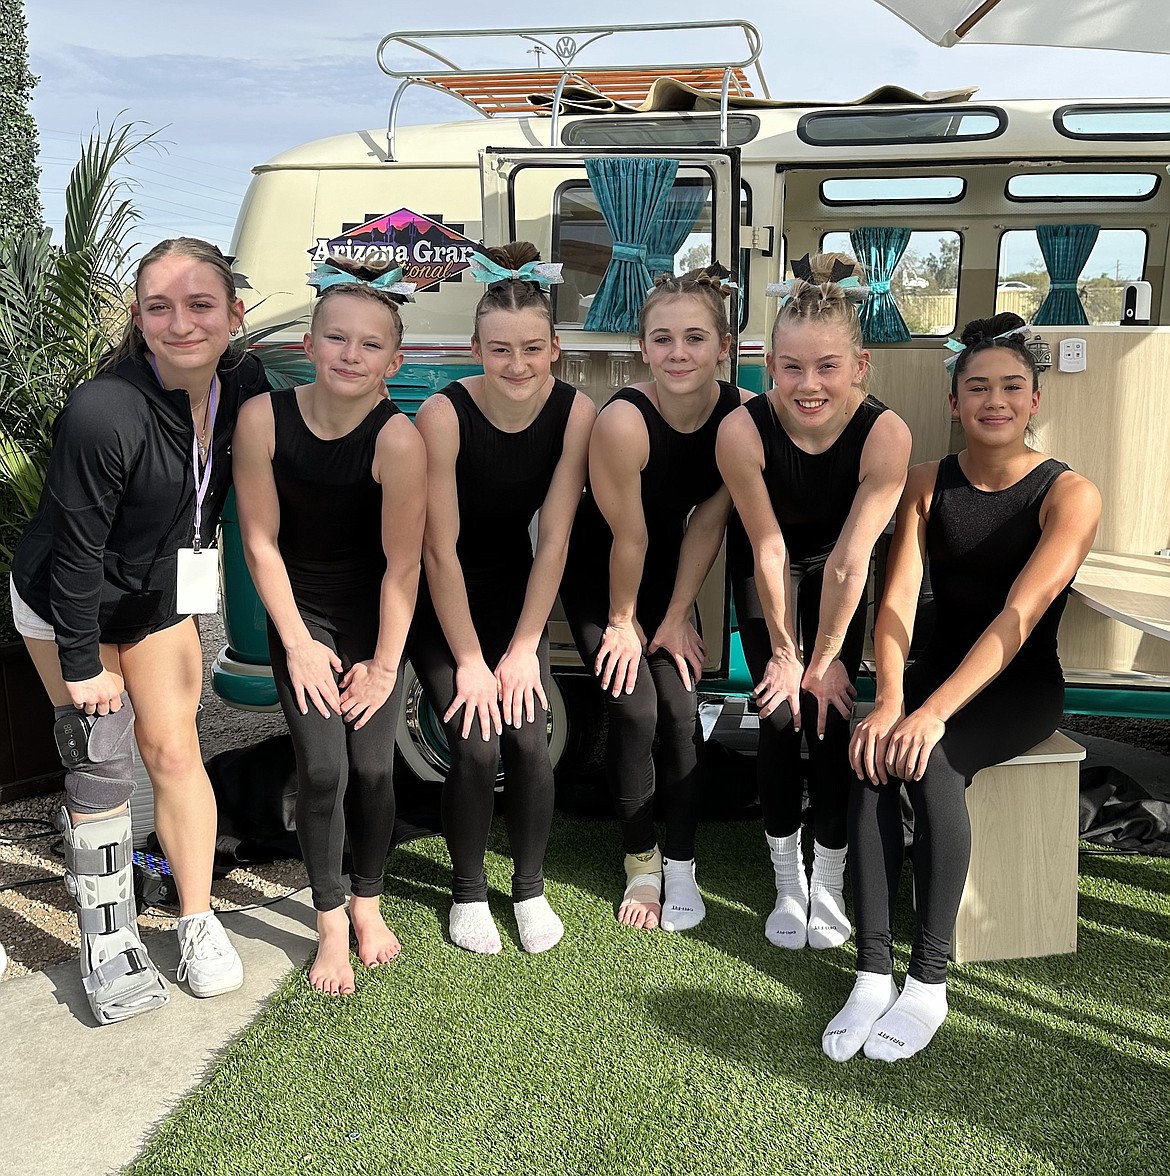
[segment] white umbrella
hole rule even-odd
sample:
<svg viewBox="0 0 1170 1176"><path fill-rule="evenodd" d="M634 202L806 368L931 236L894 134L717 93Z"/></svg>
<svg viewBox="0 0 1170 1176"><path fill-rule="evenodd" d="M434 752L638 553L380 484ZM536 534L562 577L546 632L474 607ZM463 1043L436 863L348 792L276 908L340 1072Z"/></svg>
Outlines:
<svg viewBox="0 0 1170 1176"><path fill-rule="evenodd" d="M928 38L942 46L970 43L1095 48L1170 53L1170 8L1164 0L962 0L876 0Z"/></svg>

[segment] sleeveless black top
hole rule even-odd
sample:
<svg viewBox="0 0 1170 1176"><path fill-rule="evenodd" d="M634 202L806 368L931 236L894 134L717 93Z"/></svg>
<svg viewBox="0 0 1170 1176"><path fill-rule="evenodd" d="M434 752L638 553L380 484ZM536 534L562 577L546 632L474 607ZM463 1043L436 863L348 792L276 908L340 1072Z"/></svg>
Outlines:
<svg viewBox="0 0 1170 1176"><path fill-rule="evenodd" d="M460 444L455 469L459 522L457 552L469 598L524 595L534 556L529 526L546 497L563 450L564 434L577 390L560 380L554 380L552 390L536 418L523 430L513 433L498 429L481 410L466 387L456 380L437 392L451 401L458 419Z"/></svg>
<svg viewBox="0 0 1170 1176"><path fill-rule="evenodd" d="M271 392L276 437L272 465L280 508L279 547L298 606L328 616L337 615L356 595L377 597L386 566L381 530L382 490L370 473L378 435L384 424L400 411L388 398L378 402L356 428L338 439L324 440L314 434L303 419L294 388Z"/></svg>
<svg viewBox="0 0 1170 1176"><path fill-rule="evenodd" d="M927 557L936 610L934 632L922 659L950 674L1003 608L1011 588L1042 536L1039 519L1042 504L1055 479L1070 467L1050 457L1015 484L1000 491L983 491L972 486L962 471L956 454L940 460L926 528ZM1057 650L1057 632L1071 584L1056 597L1001 676L1005 678L1020 675L1063 681Z"/></svg>
<svg viewBox="0 0 1170 1176"><path fill-rule="evenodd" d="M642 579L637 600L637 617L650 638L665 614L674 587L682 541L691 510L714 495L724 485L715 458L715 443L720 423L741 403L737 386L719 380L719 397L707 420L691 434L674 431L643 392L629 387L619 390L602 410L621 400L633 404L643 416L649 439L649 458L641 474L641 498L648 538ZM611 532L587 485L574 526L565 580L572 579L571 594L600 577L608 595L608 556L613 543Z"/></svg>
<svg viewBox="0 0 1170 1176"><path fill-rule="evenodd" d="M784 430L767 395L759 395L746 405L761 438L764 455L763 478L793 566L822 567L831 553L852 508L858 490L862 452L875 421L888 408L870 395L865 397L832 445L822 453L808 453L798 447Z"/></svg>

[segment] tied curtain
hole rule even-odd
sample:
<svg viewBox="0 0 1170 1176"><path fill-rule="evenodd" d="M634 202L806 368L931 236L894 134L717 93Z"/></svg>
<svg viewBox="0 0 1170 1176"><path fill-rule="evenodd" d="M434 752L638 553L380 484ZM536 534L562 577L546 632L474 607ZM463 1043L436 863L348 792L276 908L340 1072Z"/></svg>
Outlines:
<svg viewBox="0 0 1170 1176"><path fill-rule="evenodd" d="M677 160L650 158L587 158L585 164L588 178L613 241L611 259L591 304L583 326L584 330L636 334L639 328L638 315L654 273L672 271L676 242L684 240L698 212L683 226L692 202L672 199L672 190L678 167ZM706 194L699 186L699 210ZM679 191L689 193L689 186ZM651 265L661 267L652 272Z"/></svg>
<svg viewBox="0 0 1170 1176"><path fill-rule="evenodd" d="M909 243L911 232L910 228L873 226L855 229L850 232L850 240L853 251L868 276L869 296L859 309L864 343L910 342L911 334L897 306L891 290L892 276Z"/></svg>
<svg viewBox="0 0 1170 1176"><path fill-rule="evenodd" d="M1088 260L1099 234L1100 226L1091 224L1039 225L1036 230L1037 239L1050 279L1049 291L1032 320L1035 325L1087 325L1089 321L1077 289L1077 281Z"/></svg>

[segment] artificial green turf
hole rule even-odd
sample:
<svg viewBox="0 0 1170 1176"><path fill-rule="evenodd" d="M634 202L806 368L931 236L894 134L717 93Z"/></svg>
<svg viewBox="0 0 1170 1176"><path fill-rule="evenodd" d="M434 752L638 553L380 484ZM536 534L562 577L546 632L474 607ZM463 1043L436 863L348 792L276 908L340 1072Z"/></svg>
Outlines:
<svg viewBox="0 0 1170 1176"><path fill-rule="evenodd" d="M1170 859L1082 857L1078 954L1034 960L951 968L949 1019L928 1051L907 1063L831 1062L820 1052L820 1033L850 991L853 946L826 952L776 950L763 941L762 920L774 897L763 839L755 825L704 826L697 854L708 919L689 934L635 933L612 919L621 873L612 825L557 818L547 860L548 896L567 926L563 944L539 957L520 952L507 894L510 868L502 828L495 828L488 865L492 905L506 941L502 955L476 958L445 941L450 866L441 840L419 841L394 851L386 903L405 950L390 968L359 972L356 996L334 1001L312 993L299 969L221 1061L210 1080L165 1123L130 1174L432 1174L899 1173L1165 1173L1170 1165ZM904 900L897 927L899 972L904 968L911 916Z"/></svg>

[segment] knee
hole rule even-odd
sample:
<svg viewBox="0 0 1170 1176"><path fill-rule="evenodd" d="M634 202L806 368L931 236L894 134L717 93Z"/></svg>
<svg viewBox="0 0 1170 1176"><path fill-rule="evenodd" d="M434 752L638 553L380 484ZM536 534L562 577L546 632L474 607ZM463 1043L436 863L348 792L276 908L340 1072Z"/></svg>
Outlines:
<svg viewBox="0 0 1170 1176"><path fill-rule="evenodd" d="M615 698L607 691L605 695L610 727L627 738L638 739L648 744L652 742L658 720L658 701L652 686L640 677L632 694L622 694Z"/></svg>
<svg viewBox="0 0 1170 1176"><path fill-rule="evenodd" d="M144 731L140 721L135 730L139 753L155 788L165 788L171 781L182 779L195 770L202 770L202 762L196 729L192 721L189 728L172 731Z"/></svg>
<svg viewBox="0 0 1170 1176"><path fill-rule="evenodd" d="M473 730L466 739L459 732L448 729L449 748L451 753L452 771L461 777L479 781L486 780L494 783L499 764L499 737L493 734L485 741L477 730Z"/></svg>

